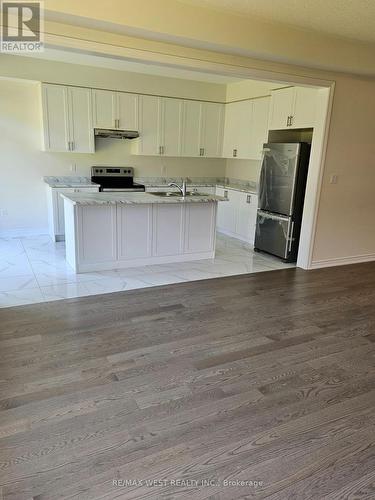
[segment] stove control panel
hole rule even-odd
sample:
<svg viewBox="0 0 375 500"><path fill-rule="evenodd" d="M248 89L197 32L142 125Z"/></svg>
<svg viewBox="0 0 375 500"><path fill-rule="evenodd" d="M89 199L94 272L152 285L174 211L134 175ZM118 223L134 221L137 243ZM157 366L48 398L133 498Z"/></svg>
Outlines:
<svg viewBox="0 0 375 500"><path fill-rule="evenodd" d="M91 168L91 173L92 177L104 177L108 176L125 177L133 177L134 173L134 169L131 167L111 167L99 166L95 166Z"/></svg>

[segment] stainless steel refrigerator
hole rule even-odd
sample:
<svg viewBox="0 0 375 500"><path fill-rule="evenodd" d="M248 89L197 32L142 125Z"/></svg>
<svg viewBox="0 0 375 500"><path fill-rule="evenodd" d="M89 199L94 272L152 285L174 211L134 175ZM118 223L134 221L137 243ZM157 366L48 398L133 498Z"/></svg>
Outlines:
<svg viewBox="0 0 375 500"><path fill-rule="evenodd" d="M259 184L259 197L254 248L257 251L262 251L279 257L287 262L294 262L297 258L305 192L310 151L310 145L306 143L269 143L264 145L264 151Z"/></svg>

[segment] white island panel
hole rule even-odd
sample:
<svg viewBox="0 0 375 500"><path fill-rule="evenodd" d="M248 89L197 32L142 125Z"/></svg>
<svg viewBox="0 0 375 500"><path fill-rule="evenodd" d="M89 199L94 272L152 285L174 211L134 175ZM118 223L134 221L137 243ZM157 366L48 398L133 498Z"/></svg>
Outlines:
<svg viewBox="0 0 375 500"><path fill-rule="evenodd" d="M217 203L212 203L207 206L204 204L192 204L186 205L185 214L185 228L184 249L185 253L197 253L210 251L214 251L215 243L216 208Z"/></svg>
<svg viewBox="0 0 375 500"><path fill-rule="evenodd" d="M118 256L119 260L139 259L151 257L152 253L152 204L142 205L117 206L117 221L118 243Z"/></svg>
<svg viewBox="0 0 375 500"><path fill-rule="evenodd" d="M185 205L177 205L159 204L154 206L153 235L153 255L158 257L167 256L178 255L183 253L183 214Z"/></svg>
<svg viewBox="0 0 375 500"><path fill-rule="evenodd" d="M78 248L79 262L92 263L111 262L117 259L116 236L116 206L110 205L108 206L81 206L77 212L78 232Z"/></svg>

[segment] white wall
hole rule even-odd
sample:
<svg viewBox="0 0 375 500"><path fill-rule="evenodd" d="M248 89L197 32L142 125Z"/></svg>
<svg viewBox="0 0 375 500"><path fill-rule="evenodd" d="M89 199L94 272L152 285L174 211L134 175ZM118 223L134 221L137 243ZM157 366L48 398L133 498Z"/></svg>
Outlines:
<svg viewBox="0 0 375 500"><path fill-rule="evenodd" d="M41 151L41 110L38 84L17 80L0 80L0 140L1 162L0 210L6 210L8 215L0 216L0 234L11 235L45 232L47 227L46 202L45 185L42 181L42 177L48 175L90 175L90 166L97 164L135 166L136 176L161 176L163 167L163 175L172 176L225 176L225 160L205 159L190 159L130 156L130 143L126 141L100 139L97 145L97 152L91 155L46 153ZM72 164L76 165L77 173L70 170Z"/></svg>

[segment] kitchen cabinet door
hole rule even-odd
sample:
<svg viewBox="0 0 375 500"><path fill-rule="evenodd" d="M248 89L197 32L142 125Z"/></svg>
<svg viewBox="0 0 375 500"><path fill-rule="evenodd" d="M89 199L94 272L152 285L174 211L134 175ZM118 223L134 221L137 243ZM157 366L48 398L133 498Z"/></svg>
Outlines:
<svg viewBox="0 0 375 500"><path fill-rule="evenodd" d="M238 126L237 122L240 109L238 102L231 102L225 105L224 133L223 148L223 152L222 156L225 158L232 158L237 156L238 150Z"/></svg>
<svg viewBox="0 0 375 500"><path fill-rule="evenodd" d="M202 110L201 131L201 147L200 145L201 156L210 157L221 157L222 153L222 149L224 118L224 105L216 103L202 102L201 105Z"/></svg>
<svg viewBox="0 0 375 500"><path fill-rule="evenodd" d="M118 105L117 127L120 129L127 130L138 131L138 102L139 98L138 95L126 93L119 92L117 93Z"/></svg>
<svg viewBox="0 0 375 500"><path fill-rule="evenodd" d="M117 93L112 91L92 89L93 107L93 117L94 127L99 128L107 128L111 129L116 128L117 122Z"/></svg>
<svg viewBox="0 0 375 500"><path fill-rule="evenodd" d="M231 234L232 236L235 232L236 222L236 209L235 205L231 199L233 192L229 190L221 188L216 188L216 194L219 196L227 197L229 201L218 202L217 217L217 229L222 232Z"/></svg>
<svg viewBox="0 0 375 500"><path fill-rule="evenodd" d="M244 101L234 102L226 105L225 119L223 156L227 158L240 158L245 159L251 157L251 146L250 142L252 123L252 115L253 105L252 100L246 100Z"/></svg>
<svg viewBox="0 0 375 500"><path fill-rule="evenodd" d="M44 135L44 148L46 151L65 152L70 150L70 129L68 103L68 89L64 86L48 84L42 84L43 127Z"/></svg>
<svg viewBox="0 0 375 500"><path fill-rule="evenodd" d="M262 157L263 144L267 142L268 136L268 123L270 98L266 97L264 98L254 99L253 102L252 118L251 131L249 141L250 146L249 149L249 159L260 160Z"/></svg>
<svg viewBox="0 0 375 500"><path fill-rule="evenodd" d="M289 128L289 123L288 119L293 113L295 94L295 87L289 87L282 89L276 90L271 92L270 114L269 121L269 130L277 130Z"/></svg>
<svg viewBox="0 0 375 500"><path fill-rule="evenodd" d="M170 98L163 98L162 103L161 145L162 146L161 155L172 156L180 156L181 152L181 140L182 118L182 100Z"/></svg>
<svg viewBox="0 0 375 500"><path fill-rule="evenodd" d="M236 192L235 196L236 212L236 226L235 233L238 238L249 243L254 243L255 229L257 205L256 196L252 194L244 192Z"/></svg>
<svg viewBox="0 0 375 500"><path fill-rule="evenodd" d="M295 91L294 108L292 113L291 126L290 128L310 128L315 126L317 103L317 89L310 88L304 87L295 87Z"/></svg>
<svg viewBox="0 0 375 500"><path fill-rule="evenodd" d="M95 151L93 126L92 123L92 111L91 90L86 88L74 87L70 87L68 90L70 125L70 150L77 153L94 153Z"/></svg>
<svg viewBox="0 0 375 500"><path fill-rule="evenodd" d="M183 102L183 117L182 138L181 155L187 157L192 157L203 156L203 152L201 148L202 108L200 102L187 100Z"/></svg>
<svg viewBox="0 0 375 500"><path fill-rule="evenodd" d="M133 153L137 154L144 155L159 155L161 152L161 131L160 133L161 125L161 98L152 96L142 95L139 99L139 128L140 138L131 142L134 147Z"/></svg>

